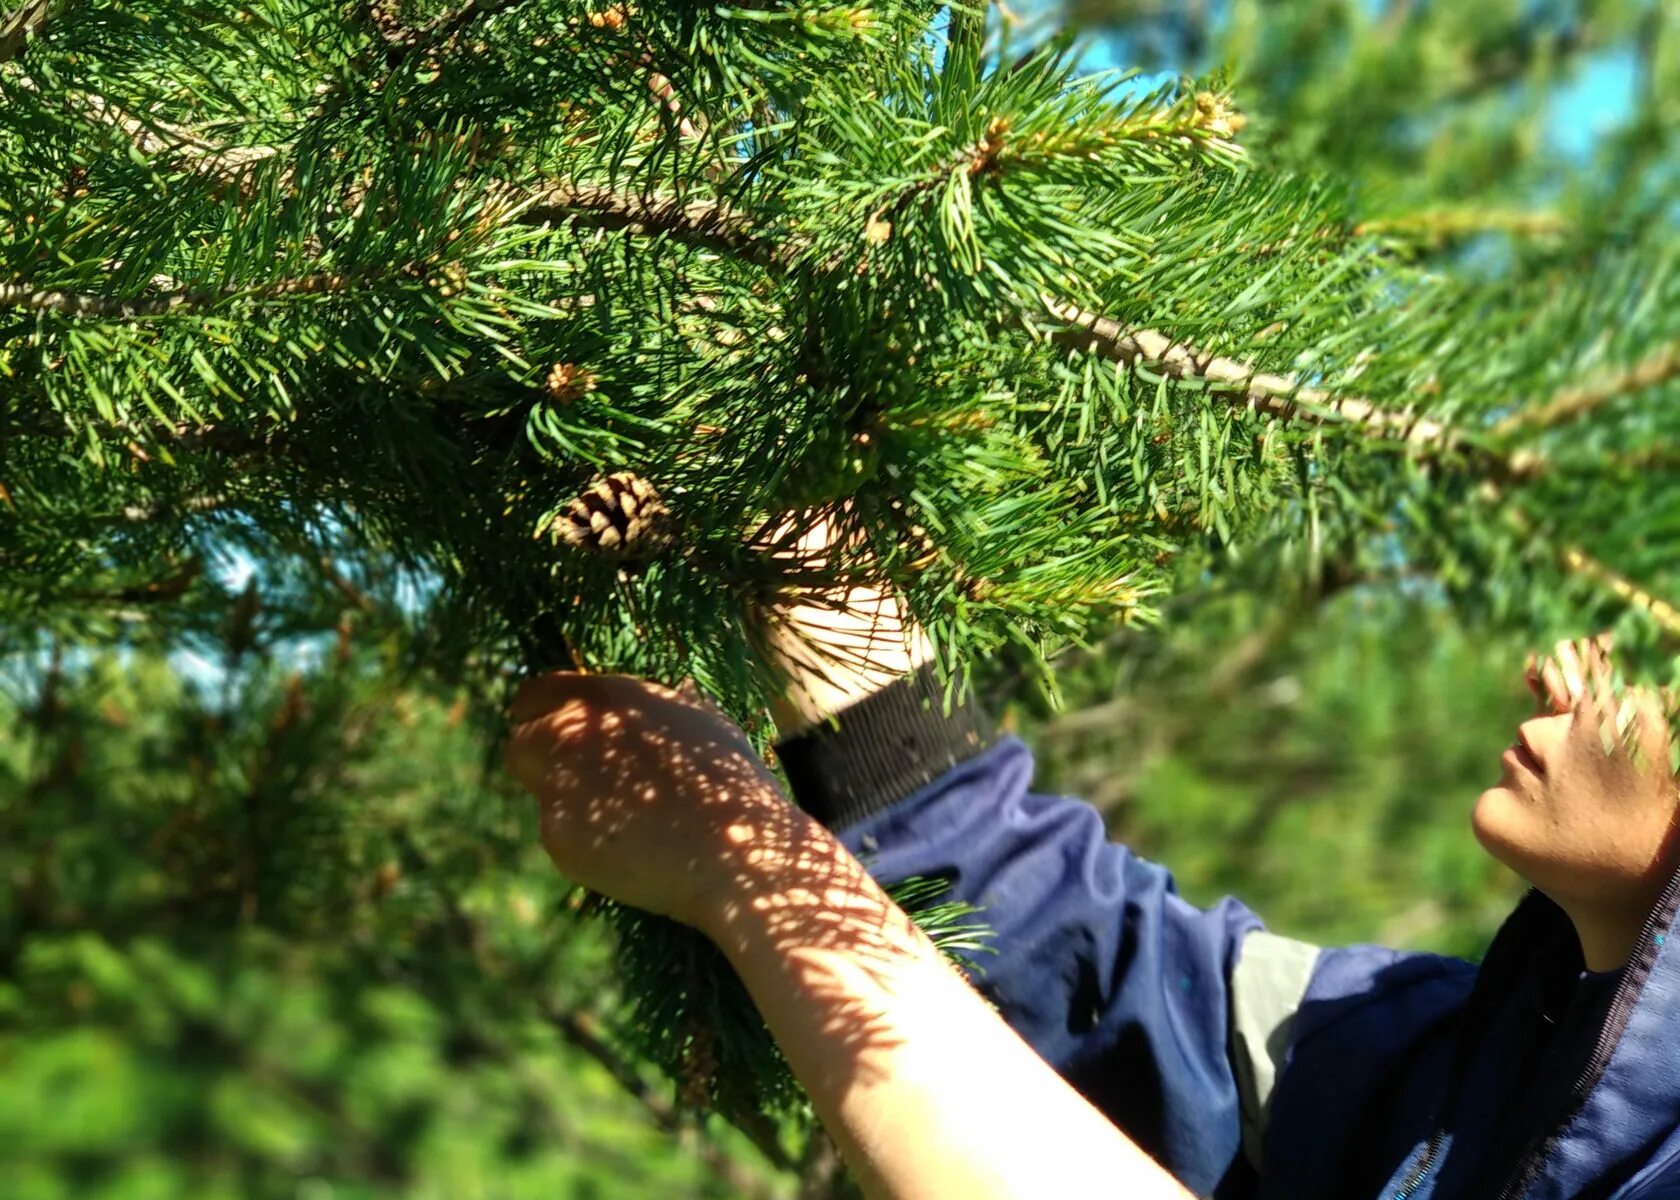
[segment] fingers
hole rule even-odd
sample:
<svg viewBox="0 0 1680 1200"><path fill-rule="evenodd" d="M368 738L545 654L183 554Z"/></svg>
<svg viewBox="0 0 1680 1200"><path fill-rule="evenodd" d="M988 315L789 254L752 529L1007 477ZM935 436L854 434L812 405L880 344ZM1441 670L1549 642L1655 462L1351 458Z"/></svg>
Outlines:
<svg viewBox="0 0 1680 1200"><path fill-rule="evenodd" d="M581 681L593 677L571 672L553 672L528 678L521 683L509 705L509 718L511 723L517 726L533 720L559 708L582 693Z"/></svg>
<svg viewBox="0 0 1680 1200"><path fill-rule="evenodd" d="M1625 740L1637 711L1630 697L1620 696L1614 667L1599 642L1583 643L1580 654L1586 674L1585 687L1579 702L1579 710L1598 722L1602 739L1609 753L1618 742Z"/></svg>
<svg viewBox="0 0 1680 1200"><path fill-rule="evenodd" d="M1600 709L1607 712L1617 707L1617 686L1616 673L1604 643L1601 639L1585 643L1581 654L1587 677L1587 690Z"/></svg>
<svg viewBox="0 0 1680 1200"><path fill-rule="evenodd" d="M1611 657L1613 638L1607 634L1593 638L1559 642L1546 660L1529 660L1529 684L1545 707L1558 714L1570 713L1595 725L1608 753L1619 743L1627 743L1642 720L1647 720L1655 698L1645 689L1625 687Z"/></svg>
<svg viewBox="0 0 1680 1200"><path fill-rule="evenodd" d="M1553 713L1563 713L1571 711L1574 706L1574 696L1562 665L1555 652L1541 662L1539 674L1543 701L1548 704Z"/></svg>
<svg viewBox="0 0 1680 1200"><path fill-rule="evenodd" d="M1566 710L1573 707L1587 695L1588 670L1582 651L1582 643L1578 641L1565 641L1559 643L1554 651L1554 657L1559 666L1566 691L1567 702L1562 706Z"/></svg>
<svg viewBox="0 0 1680 1200"><path fill-rule="evenodd" d="M1594 638L1559 641L1544 659L1529 658L1526 670L1526 682L1543 706L1558 714L1572 712L1584 704L1595 703L1605 712L1615 711L1617 686L1614 667L1610 655L1613 643L1609 634Z"/></svg>

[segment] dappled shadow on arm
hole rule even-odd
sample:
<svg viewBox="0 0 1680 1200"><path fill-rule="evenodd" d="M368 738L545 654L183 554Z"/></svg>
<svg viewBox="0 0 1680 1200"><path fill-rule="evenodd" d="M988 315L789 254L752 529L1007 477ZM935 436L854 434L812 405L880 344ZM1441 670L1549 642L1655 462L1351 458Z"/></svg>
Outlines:
<svg viewBox="0 0 1680 1200"><path fill-rule="evenodd" d="M559 675L532 681L516 702L508 765L537 798L545 845L563 874L624 903L692 925L718 943L743 973L794 1065L817 1063L824 1088L866 1073L893 1041L890 1001L899 972L925 942L923 936L829 832L791 805L739 730L708 706L663 688L626 677ZM822 1046L815 1056L789 1048L789 1036Z"/></svg>

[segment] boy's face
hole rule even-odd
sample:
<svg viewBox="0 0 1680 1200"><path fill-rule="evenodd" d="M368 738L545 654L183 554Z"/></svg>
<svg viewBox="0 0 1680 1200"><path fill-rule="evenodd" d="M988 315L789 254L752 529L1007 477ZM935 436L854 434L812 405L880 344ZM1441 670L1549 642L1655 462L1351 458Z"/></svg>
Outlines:
<svg viewBox="0 0 1680 1200"><path fill-rule="evenodd" d="M1516 743L1502 754L1502 778L1478 797L1472 823L1480 843L1495 857L1564 907L1587 906L1604 911L1645 912L1654 902L1674 867L1679 794L1670 771L1668 727L1655 695L1630 688L1621 701L1609 693L1610 667L1605 647L1596 643L1565 644L1530 672L1530 685L1552 713L1522 723Z"/></svg>

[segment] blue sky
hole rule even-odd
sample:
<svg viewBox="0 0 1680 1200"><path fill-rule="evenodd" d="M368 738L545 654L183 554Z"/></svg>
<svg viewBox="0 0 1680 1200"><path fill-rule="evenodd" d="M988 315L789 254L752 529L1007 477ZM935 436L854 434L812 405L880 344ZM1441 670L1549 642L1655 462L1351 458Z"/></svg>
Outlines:
<svg viewBox="0 0 1680 1200"><path fill-rule="evenodd" d="M1549 104L1547 120L1548 135L1559 150L1575 158L1585 157L1600 138L1626 120L1634 109L1638 79L1637 63L1630 50L1587 57L1578 73L1560 88Z"/></svg>
<svg viewBox="0 0 1680 1200"><path fill-rule="evenodd" d="M1621 49L1582 57L1567 80L1562 83L1546 105L1545 120L1547 139L1558 152L1573 159L1585 159L1599 139L1626 120L1635 106L1638 69L1632 50ZM1092 38L1081 53L1080 64L1088 72L1130 67L1126 40L1118 37ZM1050 10L1036 0L1015 10L1034 24L1044 19ZM1134 87L1148 89L1175 78L1172 71L1137 77Z"/></svg>

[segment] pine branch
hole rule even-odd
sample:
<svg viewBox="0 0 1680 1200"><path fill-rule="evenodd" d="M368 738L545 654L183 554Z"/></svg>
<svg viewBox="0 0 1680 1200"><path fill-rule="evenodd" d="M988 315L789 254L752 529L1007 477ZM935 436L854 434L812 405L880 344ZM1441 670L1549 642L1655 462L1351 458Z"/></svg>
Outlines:
<svg viewBox="0 0 1680 1200"><path fill-rule="evenodd" d="M1177 378L1197 377L1240 386L1239 400L1255 411L1279 418L1326 422L1314 408L1328 411L1330 421L1353 424L1418 445L1450 441L1440 424L1383 411L1363 399L1336 399L1284 377L1263 373L1237 361L1207 355L1153 330L1133 329L1067 304L1047 300L1048 311L1089 335L1083 348L1129 365L1147 361ZM792 238L779 243L761 234L751 219L718 203L560 182L527 204L522 220L531 223L669 236L686 244L717 250L770 269L790 269L809 248L804 239ZM9 301L6 285L0 285L0 306L49 307L79 315L154 316L203 298L186 293L140 301L112 302L51 292ZM1213 93L1198 93L1187 117L1169 124L1156 117L1136 128L1126 125L1127 137L1201 136L1219 140L1235 130L1231 122L1240 120ZM959 170L972 177L998 168L1008 126L995 121L981 138L899 197L895 209ZM168 131L197 150L205 170L224 174L274 152L266 146L217 151L175 127ZM445 37L476 17L502 11L520 0L471 0L462 9L402 38L442 31ZM129 131L143 150L167 143L143 124L96 103L94 112ZM648 79L655 96L675 106L667 78L655 71ZM395 19L377 1L368 7L373 21L386 29ZM1079 341L1081 335L1066 330L1056 339Z"/></svg>
<svg viewBox="0 0 1680 1200"><path fill-rule="evenodd" d="M1680 341L1664 346L1632 367L1560 392L1544 405L1512 414L1493 428L1495 436L1506 436L1520 432L1542 430L1583 417L1604 404L1645 389L1680 377Z"/></svg>
<svg viewBox="0 0 1680 1200"><path fill-rule="evenodd" d="M1239 361L1206 353L1155 330L1131 327L1046 296L1043 302L1050 315L1071 328L1050 333L1055 341L1131 366L1143 363L1179 379L1202 379L1236 386L1235 400L1261 415L1328 425L1349 424L1420 447L1453 448L1461 445L1460 435L1438 422L1380 408L1365 399L1336 397L1284 376L1264 372ZM689 245L725 251L758 265L786 269L799 262L808 244L798 237L780 243L759 234L749 217L712 202L615 192L607 188L560 184L523 211L523 221L626 230L669 237Z"/></svg>
<svg viewBox="0 0 1680 1200"><path fill-rule="evenodd" d="M1562 549L1560 556L1566 568L1602 586L1622 599L1631 607L1644 609L1661 628L1673 635L1680 636L1680 609L1655 595L1576 546L1569 546Z"/></svg>
<svg viewBox="0 0 1680 1200"><path fill-rule="evenodd" d="M1052 340L1127 365L1144 363L1174 379L1200 379L1237 388L1228 397L1253 411L1281 419L1297 419L1320 424L1352 424L1413 445L1447 448L1459 445L1459 434L1436 422L1382 409L1363 399L1335 396L1285 376L1263 372L1241 361L1210 354L1154 330L1135 328L1047 297L1043 301L1050 314L1074 328L1051 333Z"/></svg>

